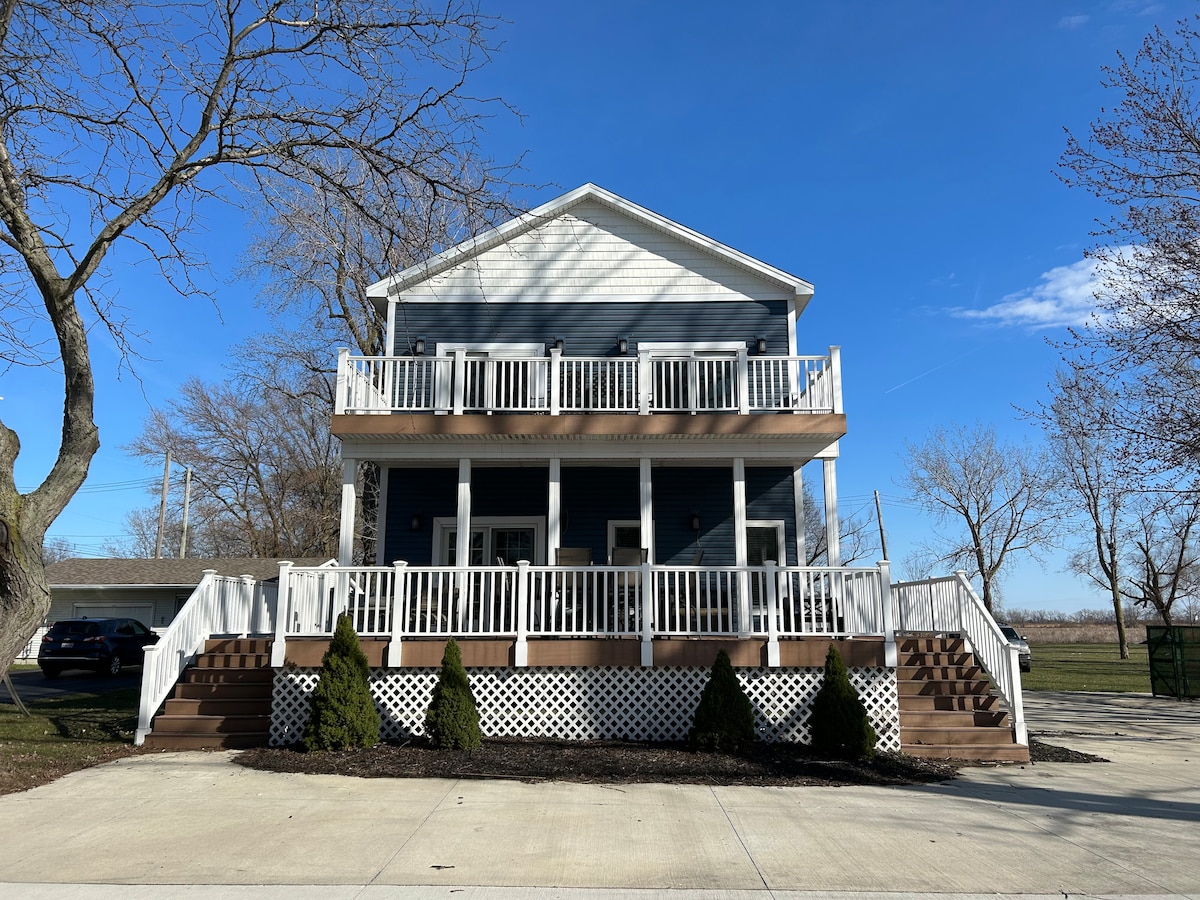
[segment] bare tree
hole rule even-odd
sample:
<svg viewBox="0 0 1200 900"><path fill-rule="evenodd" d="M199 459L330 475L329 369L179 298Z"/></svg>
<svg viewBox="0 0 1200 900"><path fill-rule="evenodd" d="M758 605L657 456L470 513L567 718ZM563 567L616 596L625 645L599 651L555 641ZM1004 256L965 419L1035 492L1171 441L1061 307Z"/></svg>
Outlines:
<svg viewBox="0 0 1200 900"><path fill-rule="evenodd" d="M1088 190L1115 208L1113 216L1099 225L1101 243L1088 254L1098 262L1097 314L1091 327L1079 331L1070 347L1077 365L1090 367L1116 389L1113 399L1119 411L1113 422L1126 434L1128 452L1139 459L1146 471L1179 466L1194 467L1200 456L1200 242L1200 102L1200 34L1200 17L1181 21L1172 36L1156 28L1131 60L1121 55L1116 66L1104 69L1104 85L1118 97L1092 125L1085 140L1069 134L1060 169L1065 183Z"/></svg>
<svg viewBox="0 0 1200 900"><path fill-rule="evenodd" d="M1123 451L1115 417L1116 407L1114 392L1089 369L1082 368L1056 373L1053 399L1038 415L1044 429L1067 522L1076 521L1081 511L1087 536L1083 546L1076 549L1069 558L1069 568L1108 592L1113 605L1121 660L1130 658L1122 606L1120 564L1129 506L1136 495L1139 479L1128 467L1129 455Z"/></svg>
<svg viewBox="0 0 1200 900"><path fill-rule="evenodd" d="M807 481L804 481L802 498L805 526L805 560L802 564L808 566L827 566L828 546L823 506L817 501ZM879 551L871 521L850 516L839 517L839 545L841 565L848 566Z"/></svg>
<svg viewBox="0 0 1200 900"><path fill-rule="evenodd" d="M258 384L233 378L219 385L207 385L194 378L184 382L179 399L151 415L141 436L127 449L146 460L159 460L168 449L176 461L193 469L192 500L189 523L196 551L216 556L336 556L340 505L341 466L337 445L329 426L329 410L332 404L332 377L321 373L300 374L292 380L292 391L262 390Z"/></svg>
<svg viewBox="0 0 1200 900"><path fill-rule="evenodd" d="M103 4L47 0L0 0L0 268L2 361L60 365L64 380L62 436L57 458L41 485L21 496L12 477L20 442L13 431L0 423L0 669L5 670L50 607L41 551L47 529L83 482L99 444L88 336L92 324L104 325L125 353L131 349L125 320L105 290L104 262L118 242L141 248L180 294L197 293L188 271L202 262L187 250L196 204L229 194L230 185L277 177L337 188L346 156L370 172L373 185L400 184L406 176L453 194L464 170L478 170L477 126L482 110L464 91L468 76L488 58L487 24L469 0L432 4L352 0L308 6L287 0L146 6L124 0Z"/></svg>
<svg viewBox="0 0 1200 900"><path fill-rule="evenodd" d="M1014 554L1036 553L1049 539L1053 516L1049 499L1053 484L1045 456L1026 445L1000 443L993 427L978 425L971 429L960 425L935 429L921 445L907 444L905 485L914 501L934 515L937 522L957 525L962 529L943 536L940 559L972 572L980 578L984 603L989 611L994 610L997 578L1005 562Z"/></svg>
<svg viewBox="0 0 1200 900"><path fill-rule="evenodd" d="M1130 572L1124 583L1124 593L1136 606L1155 611L1166 626L1173 625L1173 612L1176 604L1200 595L1200 492L1152 498L1144 502L1133 530Z"/></svg>

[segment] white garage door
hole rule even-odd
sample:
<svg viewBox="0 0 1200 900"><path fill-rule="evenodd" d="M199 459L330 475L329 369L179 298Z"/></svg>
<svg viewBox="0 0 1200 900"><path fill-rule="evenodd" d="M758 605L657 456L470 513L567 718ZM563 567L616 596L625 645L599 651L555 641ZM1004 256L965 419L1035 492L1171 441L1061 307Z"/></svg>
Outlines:
<svg viewBox="0 0 1200 900"><path fill-rule="evenodd" d="M73 617L102 618L133 618L150 627L153 615L153 604L106 604L90 602L86 603L74 603L73 608Z"/></svg>

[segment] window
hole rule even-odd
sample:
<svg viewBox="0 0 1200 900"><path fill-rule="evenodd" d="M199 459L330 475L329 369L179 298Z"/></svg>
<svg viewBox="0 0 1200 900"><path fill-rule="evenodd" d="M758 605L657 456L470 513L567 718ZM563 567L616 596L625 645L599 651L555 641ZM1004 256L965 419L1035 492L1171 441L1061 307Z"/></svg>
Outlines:
<svg viewBox="0 0 1200 900"><path fill-rule="evenodd" d="M527 560L534 564L544 564L545 530L545 517L486 517L472 519L469 566L516 565L519 560ZM448 517L436 517L434 521L435 542L434 553L435 565L458 565L458 540L456 519Z"/></svg>
<svg viewBox="0 0 1200 900"><path fill-rule="evenodd" d="M438 357L456 356L461 350L463 357L462 364L446 369L436 388L439 408L457 408L460 402L464 412L495 412L541 410L548 406L548 368L546 362L537 358L545 355L545 345L541 343L486 343L482 344L437 344Z"/></svg>
<svg viewBox="0 0 1200 900"><path fill-rule="evenodd" d="M611 561L614 549L639 549L643 546L641 538L641 529L639 520L608 520L608 557Z"/></svg>
<svg viewBox="0 0 1200 900"><path fill-rule="evenodd" d="M746 349L743 342L708 342L696 344L669 342L641 342L638 350L648 350L651 359L653 392L651 408L664 411L735 411L739 409L738 354Z"/></svg>

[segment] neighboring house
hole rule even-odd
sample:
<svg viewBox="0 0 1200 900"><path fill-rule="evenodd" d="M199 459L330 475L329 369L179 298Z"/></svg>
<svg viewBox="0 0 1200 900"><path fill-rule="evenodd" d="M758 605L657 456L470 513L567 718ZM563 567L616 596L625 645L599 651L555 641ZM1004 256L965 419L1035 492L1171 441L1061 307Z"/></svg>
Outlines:
<svg viewBox="0 0 1200 900"><path fill-rule="evenodd" d="M24 659L36 658L38 645L46 628L55 621L66 618L85 617L93 618L126 617L137 619L156 631L164 631L200 583L206 570L213 570L222 575L237 577L249 575L257 581L278 578L280 560L251 558L195 559L76 558L58 561L47 566L46 573L52 596L51 605L44 624L35 634L26 649ZM299 565L319 565L324 559L294 560Z"/></svg>
<svg viewBox="0 0 1200 900"><path fill-rule="evenodd" d="M372 684L390 736L418 734L446 637L457 637L489 734L675 739L686 734L698 694L719 648L728 650L758 711L760 732L769 739L807 741L807 716L828 647L836 640L886 749L948 747L953 729L901 724L907 679L942 668L987 694L976 656L986 664L1013 714L980 705L1017 758L1024 740L1015 657L963 577L892 586L887 564L855 569L839 566L836 462L846 429L838 348L804 356L802 314L814 291L808 283L592 185L586 186L370 287L369 294L387 319L387 351L377 358L339 354L333 433L341 440L344 470L339 565L319 570L299 566L281 573L269 659L274 672L270 735L277 744L295 739L304 722L321 652L339 612L349 611L376 667ZM381 470L376 567L353 567L357 472L364 461ZM804 475L821 483L829 564L805 567ZM174 675L166 669L144 696L140 738ZM937 631L936 645L903 633ZM973 701L958 706L973 725ZM930 705L932 719L954 711Z"/></svg>

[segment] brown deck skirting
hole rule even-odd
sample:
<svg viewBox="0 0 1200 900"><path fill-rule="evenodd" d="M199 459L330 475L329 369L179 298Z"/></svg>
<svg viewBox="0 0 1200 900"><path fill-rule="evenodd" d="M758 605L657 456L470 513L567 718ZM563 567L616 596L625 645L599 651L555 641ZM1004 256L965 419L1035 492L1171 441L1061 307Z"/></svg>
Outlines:
<svg viewBox="0 0 1200 900"><path fill-rule="evenodd" d="M334 415L332 421L332 433L343 436L493 438L499 436L522 437L663 437L674 436L767 438L806 435L841 437L846 434L845 414L769 413L748 415L732 414L661 414L645 415L623 414L532 415L528 414L466 415L392 414Z"/></svg>
<svg viewBox="0 0 1200 900"><path fill-rule="evenodd" d="M640 666L640 638L609 638L605 639L537 639L528 641L528 666ZM654 666L712 666L719 649L726 649L734 666L761 667L767 665L766 642L760 639L740 640L733 638L666 638L653 641ZM780 664L786 667L822 667L830 644L835 643L846 666L881 666L885 664L884 645L881 639L854 639L839 641L823 638L780 640ZM483 639L459 638L458 642L465 667L507 667L513 665L514 643L513 639ZM401 666L405 668L427 668L440 666L446 642L442 638L405 639L402 644ZM318 667L329 643L327 639L293 639L287 642L286 666ZM362 638L361 643L371 667L382 667L387 640Z"/></svg>

